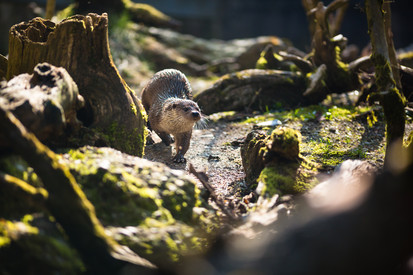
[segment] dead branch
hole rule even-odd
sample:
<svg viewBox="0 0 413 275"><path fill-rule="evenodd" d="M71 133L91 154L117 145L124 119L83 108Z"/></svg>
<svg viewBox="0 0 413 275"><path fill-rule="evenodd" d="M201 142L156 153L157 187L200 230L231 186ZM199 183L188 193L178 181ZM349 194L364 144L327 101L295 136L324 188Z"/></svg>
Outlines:
<svg viewBox="0 0 413 275"><path fill-rule="evenodd" d="M209 183L207 177L204 173L198 172L195 169L191 163L189 163L189 172L193 174L195 177L199 179L199 180L208 191L210 194L210 196L217 205L221 210L231 221L232 222L238 222L240 219L233 212L229 211L225 204L216 194L214 189Z"/></svg>

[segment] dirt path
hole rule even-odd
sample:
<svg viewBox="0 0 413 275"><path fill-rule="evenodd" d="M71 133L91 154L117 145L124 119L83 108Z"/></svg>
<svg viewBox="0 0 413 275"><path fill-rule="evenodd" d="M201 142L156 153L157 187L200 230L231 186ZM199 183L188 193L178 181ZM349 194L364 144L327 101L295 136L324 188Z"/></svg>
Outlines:
<svg viewBox="0 0 413 275"><path fill-rule="evenodd" d="M198 171L205 171L209 178L209 181L220 195L229 198L245 186L244 181L244 175L240 152L240 143L252 129L252 125L247 124L243 125L225 121L214 122L210 121L205 129L193 131L190 148L186 154L187 163L180 164L170 161L176 150L171 146L165 146L157 136L154 137L156 143L152 145L146 146L144 158L154 161L161 162L174 169L185 170L189 175L188 168L190 162Z"/></svg>

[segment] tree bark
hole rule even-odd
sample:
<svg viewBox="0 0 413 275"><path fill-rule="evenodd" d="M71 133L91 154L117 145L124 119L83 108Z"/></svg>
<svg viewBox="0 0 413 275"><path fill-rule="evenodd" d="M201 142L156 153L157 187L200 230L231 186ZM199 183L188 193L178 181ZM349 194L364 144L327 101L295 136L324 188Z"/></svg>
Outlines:
<svg viewBox="0 0 413 275"><path fill-rule="evenodd" d="M141 258L132 252L126 250L120 246L112 239L106 235L103 227L100 223L96 216L94 208L78 185L68 169L59 163L57 157L32 134L28 132L20 122L13 114L0 108L0 126L7 135L8 139L13 140L12 146L14 150L24 158L42 180L43 184L49 195L46 201L47 208L64 230L68 237L70 242L79 252L90 273L93 274L113 274L126 264L131 263L141 272L149 271L153 266L147 261Z"/></svg>
<svg viewBox="0 0 413 275"><path fill-rule="evenodd" d="M0 107L11 112L32 132L42 141L51 144L64 146L67 137L73 134L79 129L81 124L76 117L76 111L83 106L83 98L79 95L77 86L65 69L55 67L47 63L42 63L37 65L34 69L33 75L26 74L22 74L16 77L0 86ZM0 134L0 148L6 148L12 145L5 139L5 133L3 130Z"/></svg>
<svg viewBox="0 0 413 275"><path fill-rule="evenodd" d="M314 0L301 0L306 11L310 27L310 31L312 38L313 56L312 60L316 67L323 65L327 66L326 75L326 82L327 86L332 93L339 93L351 91L359 88L361 84L357 74L353 71L349 70L348 64L342 63L340 56L341 51L346 42L345 38L338 39L334 37L337 33L343 16L344 11L348 5L348 0L336 0L324 7L323 2ZM336 16L331 15L336 11Z"/></svg>
<svg viewBox="0 0 413 275"><path fill-rule="evenodd" d="M383 1L379 0L366 0L365 3L368 26L372 47L372 58L375 68L376 83L378 87L379 92L373 96L378 97L383 108L386 121L386 146L385 165L388 165L388 154L390 146L397 140L403 140L405 125L405 111L404 113L405 100L404 96L400 93L396 85L391 59L393 49L393 43L388 41L391 37L385 34L391 30L386 30L385 25L390 26L390 22L385 23L385 16L383 10ZM402 146L402 142L395 146Z"/></svg>
<svg viewBox="0 0 413 275"><path fill-rule="evenodd" d="M144 145L144 126L145 122L144 109L135 94L122 79L113 63L108 44L108 20L107 15L89 14L85 16L73 16L57 24L50 21L38 18L15 25L11 28L9 38L9 59L7 73L7 79L22 73L31 73L37 63L46 62L66 69L79 87L79 91L86 101L85 108L79 113L79 117L86 126L92 126L96 131L101 131L106 138L103 145L110 146L130 154L142 156Z"/></svg>
<svg viewBox="0 0 413 275"><path fill-rule="evenodd" d="M55 11L56 1L57 0L47 0L46 9L46 13L45 18L47 19L51 19L53 16Z"/></svg>
<svg viewBox="0 0 413 275"><path fill-rule="evenodd" d="M6 57L0 54L0 81L4 78L6 77L7 67L7 65L8 61Z"/></svg>

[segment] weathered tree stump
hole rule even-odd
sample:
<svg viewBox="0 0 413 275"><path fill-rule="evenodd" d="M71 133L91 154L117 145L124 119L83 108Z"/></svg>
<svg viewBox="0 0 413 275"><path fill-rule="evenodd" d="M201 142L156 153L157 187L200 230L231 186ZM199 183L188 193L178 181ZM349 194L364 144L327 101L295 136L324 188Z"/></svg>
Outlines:
<svg viewBox="0 0 413 275"><path fill-rule="evenodd" d="M50 143L64 143L65 138L63 134L71 134L80 128L81 123L76 119L76 111L83 106L83 98L79 95L77 86L65 69L55 67L47 63L43 63L36 66L32 75L26 74L22 74L11 79L8 83L4 82L0 85L0 108L11 112L32 132L42 141ZM4 135L4 130L0 134L0 147L6 148L11 145L7 142Z"/></svg>
<svg viewBox="0 0 413 275"><path fill-rule="evenodd" d="M85 107L79 114L79 118L85 125L103 133L104 140L102 145L107 145L128 153L141 156L143 152L144 142L144 125L145 121L142 104L120 76L111 58L108 41L108 21L107 14L89 14L85 16L75 15L56 24L48 20L38 18L15 25L11 28L9 38L9 59L7 73L7 79L22 73L31 73L37 63L46 62L66 69L79 87L79 91L85 100Z"/></svg>

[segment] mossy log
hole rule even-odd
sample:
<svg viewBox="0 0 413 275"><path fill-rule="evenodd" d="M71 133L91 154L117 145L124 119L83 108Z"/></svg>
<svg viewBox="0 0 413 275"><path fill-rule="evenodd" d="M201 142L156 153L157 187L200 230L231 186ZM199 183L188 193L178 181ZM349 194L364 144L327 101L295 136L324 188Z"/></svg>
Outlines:
<svg viewBox="0 0 413 275"><path fill-rule="evenodd" d="M91 12L96 13L100 13L105 12L111 14L126 14L132 21L150 26L172 28L177 28L181 26L180 22L163 13L150 5L142 3L136 3L130 0L75 0L73 5L69 6L68 9L77 14L86 14Z"/></svg>
<svg viewBox="0 0 413 275"><path fill-rule="evenodd" d="M393 43L388 41L389 36L385 34L391 30L385 28L391 24L385 22L385 9L390 10L389 4L384 6L383 1L373 0L366 0L365 3L368 26L372 47L372 60L375 67L375 72L376 82L379 92L372 96L379 98L384 111L386 122L386 150L385 165L388 164L388 154L390 146L397 140L403 140L405 128L405 113L404 108L406 100L399 90L396 83L396 79L394 75L400 73L392 68L391 56L394 55ZM400 149L401 149L402 143L399 143Z"/></svg>
<svg viewBox="0 0 413 275"><path fill-rule="evenodd" d="M112 274L128 263L132 263L137 270L143 272L150 270L151 264L130 251L125 249L119 245L112 239L105 234L104 229L97 218L95 212L93 205L89 202L84 194L67 168L59 163L55 154L40 142L33 134L29 133L15 116L11 113L0 108L0 126L7 135L8 139L13 140L12 146L15 152L21 155L33 168L38 175L42 180L43 184L49 195L46 201L46 207L62 227L69 239L71 244L77 249L80 254L90 273L99 273Z"/></svg>
<svg viewBox="0 0 413 275"><path fill-rule="evenodd" d="M201 107L204 113L209 114L224 111L241 111L247 108L255 110L266 111L271 108L288 107L286 108L302 105L316 104L325 98L325 94L319 94L308 97L304 96L303 94L307 87L306 79L302 74L286 71L251 69L225 75L221 78L210 88L197 95L195 99Z"/></svg>
<svg viewBox="0 0 413 275"><path fill-rule="evenodd" d="M66 135L75 132L79 129L81 124L76 117L76 113L84 104L83 98L79 95L77 86L64 68L58 68L47 63L41 63L35 67L32 75L26 74L22 74L13 78L7 83L3 82L0 87L0 107L11 112L32 132L42 141L55 144L59 141L62 146ZM4 130L0 134L0 148L6 148L11 145L6 142Z"/></svg>
<svg viewBox="0 0 413 275"><path fill-rule="evenodd" d="M90 126L101 131L108 137L105 141L107 145L131 154L142 156L144 144L144 128L145 118L143 108L137 97L120 76L111 58L108 41L108 21L107 14L89 14L85 16L75 15L57 24L41 18L36 18L28 22L24 22L13 26L10 30L9 41L9 59L7 71L7 79L22 73L32 73L35 65L41 62L46 62L66 69L79 87L80 94L84 97L86 104L79 114L79 118L86 126Z"/></svg>

